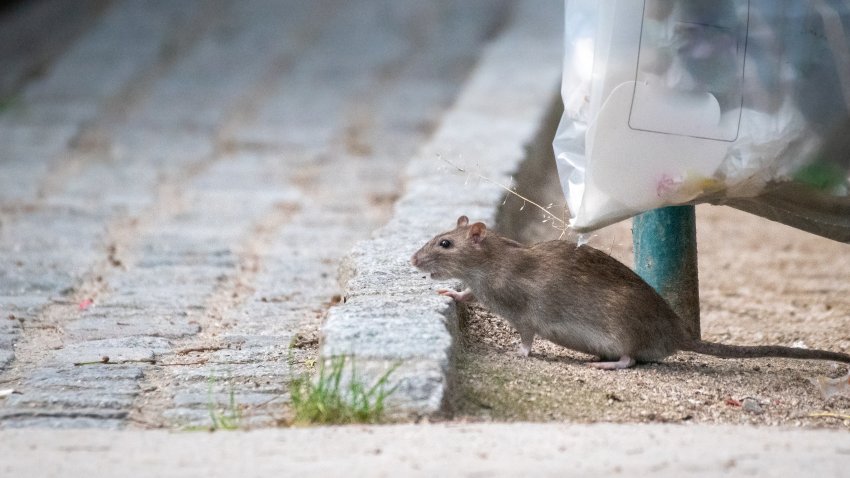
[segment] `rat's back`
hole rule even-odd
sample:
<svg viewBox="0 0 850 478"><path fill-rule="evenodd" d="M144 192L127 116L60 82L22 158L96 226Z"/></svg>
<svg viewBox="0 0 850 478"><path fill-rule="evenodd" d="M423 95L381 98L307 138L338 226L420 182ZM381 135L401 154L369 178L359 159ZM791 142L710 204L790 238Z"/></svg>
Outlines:
<svg viewBox="0 0 850 478"><path fill-rule="evenodd" d="M540 268L536 281L539 285L534 301L541 304L535 317L542 337L564 346L610 359L616 359L623 355L629 355L639 361L657 360L677 351L684 337L678 317L657 292L628 267L603 252L588 246L581 246L565 241L549 241L533 245L529 251L544 266Z"/></svg>

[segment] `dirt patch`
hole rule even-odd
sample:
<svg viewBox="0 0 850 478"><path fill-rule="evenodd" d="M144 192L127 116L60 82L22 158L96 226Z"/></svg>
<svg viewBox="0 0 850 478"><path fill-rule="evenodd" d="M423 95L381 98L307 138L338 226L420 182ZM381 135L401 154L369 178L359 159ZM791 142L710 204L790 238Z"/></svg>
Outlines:
<svg viewBox="0 0 850 478"><path fill-rule="evenodd" d="M509 420L595 422L685 422L850 428L850 398L836 397L825 400L810 379L822 375L836 377L846 373L846 368L829 362L776 359L726 360L683 352L656 363L616 372L597 371L584 365L591 357L536 339L529 359L516 356L519 338L507 322L473 305L464 320L464 333L459 360L459 385L456 418L460 420ZM850 246L819 237L730 208L699 205L697 210L702 336L707 340L743 345L779 344L850 352ZM630 220L604 229L592 236L590 244L632 266ZM529 212L521 229L515 213L502 232L529 242L557 238L560 233L539 220L537 212ZM558 200L558 187L551 182L525 188L542 192L534 199L543 204ZM516 199L507 201L505 209L522 207ZM825 413L839 416L811 416Z"/></svg>

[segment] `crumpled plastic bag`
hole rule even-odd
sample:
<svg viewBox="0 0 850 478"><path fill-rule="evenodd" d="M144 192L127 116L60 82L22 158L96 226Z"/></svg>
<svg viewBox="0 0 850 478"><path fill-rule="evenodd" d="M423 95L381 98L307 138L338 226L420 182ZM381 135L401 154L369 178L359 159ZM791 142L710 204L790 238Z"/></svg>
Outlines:
<svg viewBox="0 0 850 478"><path fill-rule="evenodd" d="M850 242L850 34L850 2L826 0L567 0L564 74L562 84L564 111L554 142L559 174L571 214L571 226L580 232L593 230L657 207L704 202L726 204L838 240Z"/></svg>

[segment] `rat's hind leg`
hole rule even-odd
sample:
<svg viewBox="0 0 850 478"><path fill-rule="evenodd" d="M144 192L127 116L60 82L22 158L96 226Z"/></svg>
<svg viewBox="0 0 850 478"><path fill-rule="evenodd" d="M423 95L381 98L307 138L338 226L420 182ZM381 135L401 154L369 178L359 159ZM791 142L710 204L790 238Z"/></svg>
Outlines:
<svg viewBox="0 0 850 478"><path fill-rule="evenodd" d="M588 365L594 368L605 370L616 370L629 368L635 365L636 361L631 357L627 355L622 355L618 361L596 362L588 363Z"/></svg>

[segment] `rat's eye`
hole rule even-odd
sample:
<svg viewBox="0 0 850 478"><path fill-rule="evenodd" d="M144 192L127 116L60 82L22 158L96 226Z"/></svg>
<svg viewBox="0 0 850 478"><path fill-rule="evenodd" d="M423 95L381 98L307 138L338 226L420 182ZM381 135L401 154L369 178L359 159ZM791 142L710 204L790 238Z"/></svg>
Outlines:
<svg viewBox="0 0 850 478"><path fill-rule="evenodd" d="M450 248L452 246L452 242L446 239L440 241L439 246L446 249Z"/></svg>

